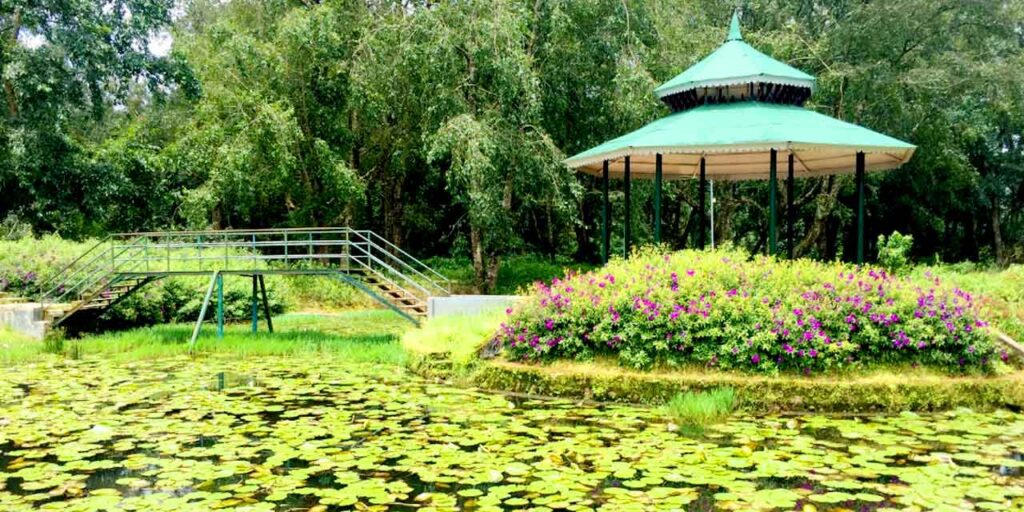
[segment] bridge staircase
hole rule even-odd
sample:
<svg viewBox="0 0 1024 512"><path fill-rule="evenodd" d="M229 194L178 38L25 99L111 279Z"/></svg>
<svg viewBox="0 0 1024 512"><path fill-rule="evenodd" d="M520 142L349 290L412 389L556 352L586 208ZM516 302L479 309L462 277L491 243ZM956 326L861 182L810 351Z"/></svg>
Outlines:
<svg viewBox="0 0 1024 512"><path fill-rule="evenodd" d="M42 309L42 319L50 327L59 325L80 311L105 311L152 282L174 276L211 276L211 285L204 303L209 301L214 282L228 275L252 276L255 293L257 278L263 288L263 275L318 275L341 280L358 288L386 306L414 322L426 315L428 297L449 295L450 284L447 278L373 231L339 227L253 230L180 231L116 234L105 238L80 256L41 287L43 291L37 299Z"/></svg>

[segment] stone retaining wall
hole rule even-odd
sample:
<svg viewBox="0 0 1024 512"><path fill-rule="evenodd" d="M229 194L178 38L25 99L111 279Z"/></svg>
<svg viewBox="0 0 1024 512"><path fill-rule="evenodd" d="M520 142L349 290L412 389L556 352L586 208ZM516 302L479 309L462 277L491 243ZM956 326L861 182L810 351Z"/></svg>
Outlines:
<svg viewBox="0 0 1024 512"><path fill-rule="evenodd" d="M0 325L14 331L31 337L37 339L43 339L48 329L48 322L44 322L44 311L42 306L37 303L17 303L15 304L0 304Z"/></svg>

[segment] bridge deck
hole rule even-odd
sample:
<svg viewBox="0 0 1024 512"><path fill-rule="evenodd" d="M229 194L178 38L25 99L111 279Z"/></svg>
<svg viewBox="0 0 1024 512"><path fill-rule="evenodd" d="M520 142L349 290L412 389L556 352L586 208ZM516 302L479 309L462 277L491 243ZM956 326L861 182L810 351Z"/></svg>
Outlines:
<svg viewBox="0 0 1024 512"><path fill-rule="evenodd" d="M105 309L154 280L167 277L208 275L222 280L224 275L247 275L255 277L266 275L318 275L335 277L353 285L412 320L426 313L426 302L429 297L449 295L449 282L447 278L372 231L338 227L324 228L150 232L111 235L88 250L47 283L39 300L45 306L63 305L52 319L55 326L82 309Z"/></svg>

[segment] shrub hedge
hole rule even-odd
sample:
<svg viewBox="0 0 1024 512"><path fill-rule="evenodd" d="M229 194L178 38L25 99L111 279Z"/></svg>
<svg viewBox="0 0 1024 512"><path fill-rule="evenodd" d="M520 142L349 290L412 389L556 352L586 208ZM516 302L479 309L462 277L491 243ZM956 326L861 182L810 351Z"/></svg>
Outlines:
<svg viewBox="0 0 1024 512"><path fill-rule="evenodd" d="M535 292L508 313L508 318L494 338L511 360L591 359L597 356L614 356L626 367L699 365L756 372L800 371L806 373L867 364L918 364L956 372L990 369L993 361L1005 356L996 349L977 299L969 292L946 284L931 272L915 277L897 277L879 269L805 260L784 261L732 251L668 253L647 248L628 259L616 259L601 269L586 273L570 273L547 284L537 283Z"/></svg>

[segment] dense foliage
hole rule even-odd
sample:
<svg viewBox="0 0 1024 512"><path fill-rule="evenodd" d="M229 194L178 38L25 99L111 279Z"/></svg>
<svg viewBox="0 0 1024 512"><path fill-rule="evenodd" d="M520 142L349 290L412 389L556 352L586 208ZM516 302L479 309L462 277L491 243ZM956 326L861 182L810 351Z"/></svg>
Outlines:
<svg viewBox="0 0 1024 512"><path fill-rule="evenodd" d="M374 229L415 254L465 257L473 262L476 287L493 291L502 256L526 251L590 261L597 256L600 193L594 180L567 172L560 160L665 114L651 90L719 45L735 0L458 1L256 0L172 2L168 0L109 2L30 2L0 2L0 61L4 114L0 123L0 217L5 227L22 225L75 238L117 231L171 227L255 227L348 224ZM819 77L810 108L908 140L920 148L904 170L868 177L869 238L896 230L915 236L912 258L1007 263L1024 259L1024 73L1021 1L897 0L881 2L745 0L741 3L745 38L752 44ZM851 255L853 190L849 177L802 179L796 185L796 254L830 260ZM767 238L765 183L716 183L715 239L763 253ZM674 247L688 246L699 229L695 183L683 181L666 185L663 239ZM634 232L640 243L650 241L650 184L634 185ZM617 182L612 190L613 214L621 220L623 198ZM621 221L613 228L613 245L622 251ZM174 40L169 53L156 52L154 42Z"/></svg>
<svg viewBox="0 0 1024 512"><path fill-rule="evenodd" d="M944 282L976 293L993 327L1007 334L1015 340L1024 340L1024 265L1014 265L1004 270L996 272L969 264L959 264L915 269L913 273L919 278L923 278L926 271L941 278Z"/></svg>
<svg viewBox="0 0 1024 512"><path fill-rule="evenodd" d="M1008 357L995 347L976 297L928 273L918 279L894 276L883 270L800 260L791 264L731 251L662 253L648 250L627 260L616 260L603 269L538 284L536 292L510 312L496 339L512 359L535 360L578 359L612 356L628 367L647 368L657 364L672 366L699 364L720 368L767 372L786 370L810 372L864 365L890 364L918 364L955 370L986 368L999 357Z"/></svg>

